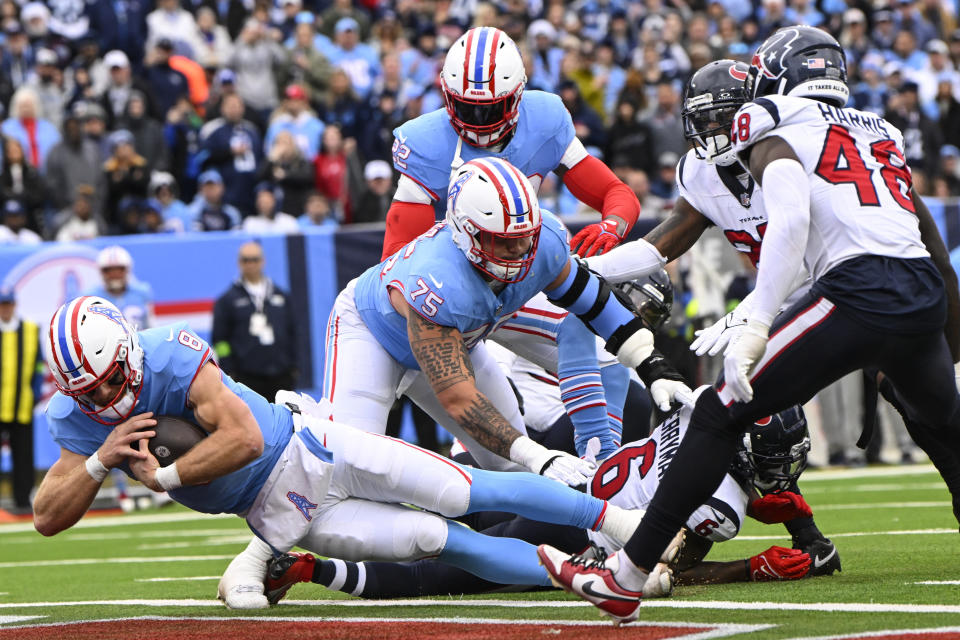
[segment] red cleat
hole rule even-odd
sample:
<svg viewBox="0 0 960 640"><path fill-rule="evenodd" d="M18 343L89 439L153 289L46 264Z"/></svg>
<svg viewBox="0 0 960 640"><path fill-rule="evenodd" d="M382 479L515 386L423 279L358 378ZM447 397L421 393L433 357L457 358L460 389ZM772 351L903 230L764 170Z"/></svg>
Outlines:
<svg viewBox="0 0 960 640"><path fill-rule="evenodd" d="M598 558L587 558L582 555L570 556L549 545L539 545L537 552L541 562L550 575L552 582L557 586L584 599L598 607L604 614L612 618L617 626L625 622L635 621L638 617L642 593L625 589L616 582L612 569L606 567L606 558L602 556Z"/></svg>
<svg viewBox="0 0 960 640"><path fill-rule="evenodd" d="M283 598L291 586L299 582L311 582L316 559L313 555L306 553L297 553L293 552L272 559L268 562L267 575L265 581L265 594L270 605L275 605Z"/></svg>

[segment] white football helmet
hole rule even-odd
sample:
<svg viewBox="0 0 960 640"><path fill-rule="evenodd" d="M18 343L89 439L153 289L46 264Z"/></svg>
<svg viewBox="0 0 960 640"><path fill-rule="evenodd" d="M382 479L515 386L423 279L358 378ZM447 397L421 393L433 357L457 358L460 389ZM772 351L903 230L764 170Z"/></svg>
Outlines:
<svg viewBox="0 0 960 640"><path fill-rule="evenodd" d="M492 279L507 283L520 281L527 275L535 259L541 224L541 214L535 190L524 174L505 160L489 157L471 161L461 166L454 175L448 194L446 220L451 229L454 241L474 265Z"/></svg>
<svg viewBox="0 0 960 640"><path fill-rule="evenodd" d="M127 287L129 276L133 267L133 259L127 250L118 245L113 245L105 248L100 251L97 258L97 264L102 274L105 269L112 268L121 268L125 269L123 276L115 278L107 278L104 273L104 285L108 291L119 293L123 292Z"/></svg>
<svg viewBox="0 0 960 640"><path fill-rule="evenodd" d="M142 387L144 355L136 333L115 305L103 298L94 296L83 296L64 304L57 310L50 323L46 353L46 361L59 391L75 400L83 412L101 424L114 425L126 419L131 415ZM117 386L116 395L104 405L95 404L92 392L105 382Z"/></svg>
<svg viewBox="0 0 960 640"><path fill-rule="evenodd" d="M517 45L504 31L491 27L477 27L469 30L458 39L447 53L441 72L441 86L451 123L461 138L473 146L486 147L498 144L515 128L519 114L519 107L526 79L524 64Z"/></svg>

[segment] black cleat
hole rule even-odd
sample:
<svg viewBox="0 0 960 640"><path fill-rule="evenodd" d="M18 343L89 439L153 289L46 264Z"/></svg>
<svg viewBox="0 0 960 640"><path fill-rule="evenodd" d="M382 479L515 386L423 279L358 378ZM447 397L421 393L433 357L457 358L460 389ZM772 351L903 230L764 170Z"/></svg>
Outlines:
<svg viewBox="0 0 960 640"><path fill-rule="evenodd" d="M836 571L842 571L840 558L837 550L835 546L829 539L823 538L812 541L801 549L810 555L811 561L809 576L814 576L831 575ZM802 548L795 545L794 548Z"/></svg>

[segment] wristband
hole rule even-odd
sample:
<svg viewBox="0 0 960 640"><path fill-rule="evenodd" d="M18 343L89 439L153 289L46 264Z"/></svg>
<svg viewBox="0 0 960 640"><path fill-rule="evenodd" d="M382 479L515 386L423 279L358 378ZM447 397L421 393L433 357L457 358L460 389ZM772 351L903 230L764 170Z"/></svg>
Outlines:
<svg viewBox="0 0 960 640"><path fill-rule="evenodd" d="M176 467L176 462L167 466L158 468L155 474L155 480L160 487L166 491L170 491L180 488L182 484L178 471Z"/></svg>
<svg viewBox="0 0 960 640"><path fill-rule="evenodd" d="M109 469L102 464L96 452L86 459L85 466L87 472L93 480L99 483L102 483L109 473Z"/></svg>
<svg viewBox="0 0 960 640"><path fill-rule="evenodd" d="M526 436L519 436L511 445L509 454L510 460L528 469L534 473L541 473L553 458L550 451L538 443Z"/></svg>
<svg viewBox="0 0 960 640"><path fill-rule="evenodd" d="M643 383L648 389L657 379L675 380L673 381L685 382L683 377L663 355L662 353L654 349L651 355L638 366L634 369Z"/></svg>

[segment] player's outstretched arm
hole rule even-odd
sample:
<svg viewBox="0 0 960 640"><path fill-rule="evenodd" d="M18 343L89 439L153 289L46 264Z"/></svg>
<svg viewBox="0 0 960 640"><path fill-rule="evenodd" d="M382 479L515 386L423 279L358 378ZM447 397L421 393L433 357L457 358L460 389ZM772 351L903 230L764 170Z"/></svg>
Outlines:
<svg viewBox="0 0 960 640"><path fill-rule="evenodd" d="M97 451L89 458L61 447L60 457L46 474L35 496L33 505L35 529L45 536L51 536L72 526L84 515L92 503L109 469L118 466L128 459L137 459L144 456L137 449L137 441L156 435L150 428L156 424L151 412L134 416L113 429Z"/></svg>
<svg viewBox="0 0 960 640"><path fill-rule="evenodd" d="M933 219L923 200L912 188L911 194L919 224L921 238L932 259L945 282L947 302L947 319L945 327L945 336L949 345L955 363L960 362L960 290L958 290L958 279L950 261L950 257Z"/></svg>
<svg viewBox="0 0 960 640"><path fill-rule="evenodd" d="M154 491L172 490L180 487L206 483L243 467L259 457L263 450L263 435L249 407L223 383L219 369L212 363L206 363L200 369L189 390L188 400L200 425L209 432L210 436L202 440L174 463L166 467L158 474L151 455L146 461L134 462L132 469L139 480Z"/></svg>
<svg viewBox="0 0 960 640"><path fill-rule="evenodd" d="M399 291L391 290L391 301L395 309L406 318L411 351L429 381L441 404L460 426L483 447L536 473L573 486L584 484L596 465L559 451L549 450L517 431L492 403L477 387L471 359L461 334L456 328L436 324L421 316L409 306Z"/></svg>
<svg viewBox="0 0 960 640"><path fill-rule="evenodd" d="M679 197L669 215L642 239L654 246L664 257L668 263L674 260L688 251L712 223L698 210L694 207L684 198Z"/></svg>

